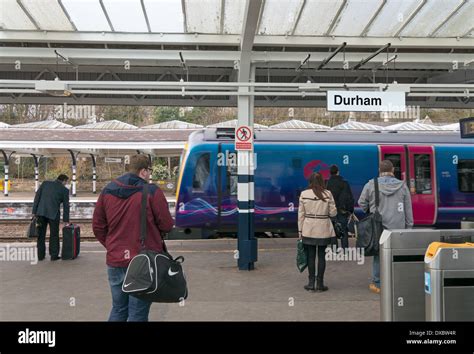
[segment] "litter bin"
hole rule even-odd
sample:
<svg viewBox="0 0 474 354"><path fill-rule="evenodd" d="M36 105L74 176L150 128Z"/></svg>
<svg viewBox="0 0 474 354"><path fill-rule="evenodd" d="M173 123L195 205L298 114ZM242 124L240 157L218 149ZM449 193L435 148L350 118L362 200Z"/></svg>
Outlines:
<svg viewBox="0 0 474 354"><path fill-rule="evenodd" d="M425 262L425 294L426 316L426 321L474 321L474 243L458 244L450 244L435 242L430 245L426 253Z"/></svg>
<svg viewBox="0 0 474 354"><path fill-rule="evenodd" d="M403 229L399 230L383 230L380 240L381 310L381 321L425 321L424 265L424 260L427 247L434 241L457 243L472 242L474 238L474 230L445 230L423 229Z"/></svg>

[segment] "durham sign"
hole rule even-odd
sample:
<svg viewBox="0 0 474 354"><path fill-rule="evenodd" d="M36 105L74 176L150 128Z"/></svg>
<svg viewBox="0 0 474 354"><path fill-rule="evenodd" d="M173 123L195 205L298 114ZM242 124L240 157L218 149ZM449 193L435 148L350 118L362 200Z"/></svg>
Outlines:
<svg viewBox="0 0 474 354"><path fill-rule="evenodd" d="M327 111L381 111L386 112L405 111L405 92L397 91L382 92L366 91L327 91Z"/></svg>

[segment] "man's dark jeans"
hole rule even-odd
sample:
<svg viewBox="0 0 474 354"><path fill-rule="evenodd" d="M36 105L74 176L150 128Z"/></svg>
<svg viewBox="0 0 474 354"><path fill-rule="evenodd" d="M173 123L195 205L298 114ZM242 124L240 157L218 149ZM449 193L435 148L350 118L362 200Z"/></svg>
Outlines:
<svg viewBox="0 0 474 354"><path fill-rule="evenodd" d="M348 235L348 228L347 226L350 214L342 214L338 212L337 216L336 217L337 222L341 224L343 232L343 236L341 240L341 247L346 250L349 246Z"/></svg>
<svg viewBox="0 0 474 354"><path fill-rule="evenodd" d="M46 218L47 217L38 216L39 225L38 230L38 237L37 241L38 257L40 260L45 258L46 249L45 244L46 238L47 226L49 225L50 230L49 251L51 258L58 258L60 249L59 233L60 218L54 220Z"/></svg>

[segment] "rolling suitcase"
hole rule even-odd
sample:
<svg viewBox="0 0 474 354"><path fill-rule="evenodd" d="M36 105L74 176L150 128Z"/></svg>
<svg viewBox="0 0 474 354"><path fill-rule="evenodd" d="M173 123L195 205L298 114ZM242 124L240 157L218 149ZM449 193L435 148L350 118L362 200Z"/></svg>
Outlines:
<svg viewBox="0 0 474 354"><path fill-rule="evenodd" d="M62 252L61 256L63 260L70 260L75 259L79 255L80 249L80 226L72 224L63 228L62 233L63 231L63 239Z"/></svg>

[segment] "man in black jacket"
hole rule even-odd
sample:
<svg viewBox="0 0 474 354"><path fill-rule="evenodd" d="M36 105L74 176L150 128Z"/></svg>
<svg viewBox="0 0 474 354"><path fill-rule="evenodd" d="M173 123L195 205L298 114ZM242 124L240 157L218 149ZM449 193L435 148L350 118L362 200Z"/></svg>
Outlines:
<svg viewBox="0 0 474 354"><path fill-rule="evenodd" d="M59 235L60 213L60 205L63 204L63 220L65 224L69 223L69 191L65 186L69 178L61 173L55 181L46 181L42 183L35 196L32 213L38 217L39 225L37 245L38 251L38 260L43 260L45 257L45 246L46 232L48 224L50 228L50 234L49 251L52 261L59 260Z"/></svg>
<svg viewBox="0 0 474 354"><path fill-rule="evenodd" d="M327 183L327 188L332 194L336 204L337 212L336 221L341 225L343 234L341 241L341 247L345 250L349 247L348 238L348 230L347 226L349 217L354 211L354 198L349 183L339 175L339 169L337 165L333 165L329 167L331 176Z"/></svg>

